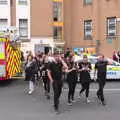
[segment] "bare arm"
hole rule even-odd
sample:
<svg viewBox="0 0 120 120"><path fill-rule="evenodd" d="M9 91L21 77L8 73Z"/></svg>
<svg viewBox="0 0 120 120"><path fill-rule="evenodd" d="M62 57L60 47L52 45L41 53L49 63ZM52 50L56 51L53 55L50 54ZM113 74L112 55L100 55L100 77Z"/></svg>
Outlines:
<svg viewBox="0 0 120 120"><path fill-rule="evenodd" d="M94 78L93 78L95 82L97 80L96 73L97 73L97 69L95 67L94 74Z"/></svg>
<svg viewBox="0 0 120 120"><path fill-rule="evenodd" d="M68 72L68 66L67 65L61 57L60 60L65 70L65 72Z"/></svg>
<svg viewBox="0 0 120 120"><path fill-rule="evenodd" d="M80 64L78 68L79 70L79 72L81 72L85 70L86 69L82 67L81 64Z"/></svg>
<svg viewBox="0 0 120 120"><path fill-rule="evenodd" d="M68 73L73 71L74 69L75 71L75 68L71 68L73 69L67 70Z"/></svg>
<svg viewBox="0 0 120 120"><path fill-rule="evenodd" d="M49 69L47 72L49 78L52 83L53 81L53 77L52 79L51 71Z"/></svg>
<svg viewBox="0 0 120 120"><path fill-rule="evenodd" d="M94 76L96 76L96 74L97 70L95 68L94 72Z"/></svg>
<svg viewBox="0 0 120 120"><path fill-rule="evenodd" d="M109 61L108 59L107 64L108 65L112 65L112 61Z"/></svg>
<svg viewBox="0 0 120 120"><path fill-rule="evenodd" d="M67 69L68 69L68 67L66 63L62 60L61 61L62 63L64 68Z"/></svg>

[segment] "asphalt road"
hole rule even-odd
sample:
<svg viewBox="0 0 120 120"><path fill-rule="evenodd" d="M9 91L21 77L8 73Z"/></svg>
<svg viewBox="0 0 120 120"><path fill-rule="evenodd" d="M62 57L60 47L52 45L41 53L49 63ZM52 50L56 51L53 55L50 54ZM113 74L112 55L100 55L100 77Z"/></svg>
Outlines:
<svg viewBox="0 0 120 120"><path fill-rule="evenodd" d="M120 82L109 82L106 84L105 91L105 96L107 105L105 107L100 104L96 97L96 92L97 84L91 84L90 99L93 101L87 105L84 98L84 95L79 101L77 98L78 93L80 86L77 87L76 92L76 98L77 102L72 105L74 106L67 106L67 90L65 85L64 88L60 101L61 99L60 111L61 109L61 114L58 115L54 114L54 111L52 106L53 102L52 100L52 96L51 95L51 100L46 100L45 96L44 95L43 88L38 87L37 86L35 91L30 97L24 90L27 86L27 84L22 80L18 80L10 83L1 83L0 81L0 120L115 120L113 119L118 120L120 119Z"/></svg>

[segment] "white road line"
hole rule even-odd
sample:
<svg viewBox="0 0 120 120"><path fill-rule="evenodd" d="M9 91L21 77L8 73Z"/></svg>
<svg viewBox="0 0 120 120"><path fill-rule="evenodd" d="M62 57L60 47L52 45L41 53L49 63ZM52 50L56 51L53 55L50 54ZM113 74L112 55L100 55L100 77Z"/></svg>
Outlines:
<svg viewBox="0 0 120 120"><path fill-rule="evenodd" d="M120 89L104 89L104 91L120 91ZM99 90L97 89L90 89L90 91L94 91L92 92Z"/></svg>
<svg viewBox="0 0 120 120"><path fill-rule="evenodd" d="M108 92L111 91L109 92L116 91L120 91L120 89L105 89L103 90ZM90 89L90 91L95 92L97 92L98 89ZM68 91L68 89L63 89L63 91ZM77 92L81 91L79 90L81 89L76 89Z"/></svg>

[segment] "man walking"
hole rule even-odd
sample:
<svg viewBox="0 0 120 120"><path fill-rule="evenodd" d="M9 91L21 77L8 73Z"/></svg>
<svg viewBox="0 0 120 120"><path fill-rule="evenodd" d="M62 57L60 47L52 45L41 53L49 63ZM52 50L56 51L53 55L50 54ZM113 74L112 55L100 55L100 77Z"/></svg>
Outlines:
<svg viewBox="0 0 120 120"><path fill-rule="evenodd" d="M80 95L79 98L80 98L82 93L85 91L86 93L86 102L88 103L91 101L87 98L89 97L89 91L91 79L90 74L91 68L91 64L92 63L88 62L88 59L86 55L83 56L83 61L79 63L80 78L80 80L82 88L79 94Z"/></svg>
<svg viewBox="0 0 120 120"><path fill-rule="evenodd" d="M100 101L101 101L102 105L107 105L105 103L103 90L106 82L106 77L107 69L108 61L105 61L104 57L105 56L101 55L100 54L98 62L95 64L95 69L94 78L96 74L97 71L97 79L99 86L99 88L97 92L97 96Z"/></svg>
<svg viewBox="0 0 120 120"><path fill-rule="evenodd" d="M52 83L54 95L54 108L57 115L59 112L59 100L62 90L62 72L63 68L67 70L68 68L66 63L62 60L58 54L55 54L54 57L54 61L48 65L48 76L50 80Z"/></svg>
<svg viewBox="0 0 120 120"><path fill-rule="evenodd" d="M75 64L73 57L70 57L67 63L68 67L67 77L67 81L69 89L68 94L68 105L70 105L71 107L72 103L76 102L75 101L74 97L75 89L77 84L78 72L78 67L76 62Z"/></svg>

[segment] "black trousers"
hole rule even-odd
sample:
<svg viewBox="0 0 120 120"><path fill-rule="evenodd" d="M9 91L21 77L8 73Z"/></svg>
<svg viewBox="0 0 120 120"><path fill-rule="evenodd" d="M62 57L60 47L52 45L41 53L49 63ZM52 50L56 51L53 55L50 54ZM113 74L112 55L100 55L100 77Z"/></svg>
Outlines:
<svg viewBox="0 0 120 120"><path fill-rule="evenodd" d="M98 76L98 82L99 88L97 92L97 95L99 99L103 102L104 102L104 92L103 92L106 81L106 73L99 73Z"/></svg>
<svg viewBox="0 0 120 120"><path fill-rule="evenodd" d="M97 95L99 99L103 102L104 102L104 95L103 90L105 85L105 81L98 81L99 87L98 92L97 90Z"/></svg>
<svg viewBox="0 0 120 120"><path fill-rule="evenodd" d="M35 73L35 81L39 81L39 77L38 73Z"/></svg>
<svg viewBox="0 0 120 120"><path fill-rule="evenodd" d="M90 82L81 82L82 90L81 88L80 94L82 94L85 90L86 92L86 98L88 98L89 94Z"/></svg>
<svg viewBox="0 0 120 120"><path fill-rule="evenodd" d="M50 81L48 77L42 77L44 85L44 89L46 93L50 93Z"/></svg>
<svg viewBox="0 0 120 120"><path fill-rule="evenodd" d="M58 110L59 106L59 100L62 90L62 81L55 81L54 80L53 85L54 99L54 109L57 110Z"/></svg>
<svg viewBox="0 0 120 120"><path fill-rule="evenodd" d="M74 95L77 82L77 80L71 79L69 79L68 84L69 89L68 94L68 102L71 102L71 100L74 100Z"/></svg>

